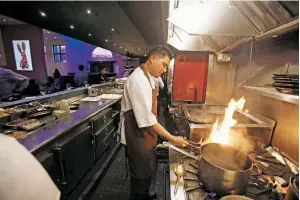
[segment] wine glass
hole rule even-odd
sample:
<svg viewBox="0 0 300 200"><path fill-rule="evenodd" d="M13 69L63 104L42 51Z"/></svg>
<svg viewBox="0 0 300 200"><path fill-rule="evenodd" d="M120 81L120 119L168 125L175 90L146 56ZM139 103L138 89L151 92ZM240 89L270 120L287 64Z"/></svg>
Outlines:
<svg viewBox="0 0 300 200"><path fill-rule="evenodd" d="M84 83L85 87L88 87L89 86L88 81L85 81Z"/></svg>
<svg viewBox="0 0 300 200"><path fill-rule="evenodd" d="M66 84L66 89L69 90L73 89L72 88L71 84L69 83Z"/></svg>
<svg viewBox="0 0 300 200"><path fill-rule="evenodd" d="M46 87L42 85L39 87L41 95L45 95L47 92L47 87Z"/></svg>

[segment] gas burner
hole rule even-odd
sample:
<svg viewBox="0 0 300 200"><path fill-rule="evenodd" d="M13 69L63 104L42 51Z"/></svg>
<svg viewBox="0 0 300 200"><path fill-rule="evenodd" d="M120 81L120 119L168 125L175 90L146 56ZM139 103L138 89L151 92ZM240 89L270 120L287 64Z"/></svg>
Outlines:
<svg viewBox="0 0 300 200"><path fill-rule="evenodd" d="M262 161L266 162L270 168L262 168L261 166L254 164L258 168L251 174L249 183L247 187L244 195L250 198L257 200L283 200L284 195L280 193L275 189L277 185L272 175L274 168L269 162L273 162L272 165L276 164L280 165L277 160L276 162L270 153L263 152L266 154L259 154L259 158L257 154L251 156L255 156ZM221 197L210 191L206 190L197 175L198 165L198 161L192 159L186 156L180 156L181 163L184 167L186 172L184 176L184 186L186 194L186 199L191 200L202 199L209 200L220 199ZM293 172L289 171L281 165L282 167L280 172L276 173L282 173L281 175L292 173Z"/></svg>

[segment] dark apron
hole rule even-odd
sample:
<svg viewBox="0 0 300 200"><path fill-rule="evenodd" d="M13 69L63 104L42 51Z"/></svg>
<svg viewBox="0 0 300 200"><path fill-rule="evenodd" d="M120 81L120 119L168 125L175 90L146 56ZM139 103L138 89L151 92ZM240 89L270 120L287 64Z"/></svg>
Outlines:
<svg viewBox="0 0 300 200"><path fill-rule="evenodd" d="M128 162L131 174L131 175L137 179L142 179L149 178L152 174L156 167L156 155L157 137L157 133L151 131L149 132L145 131L137 126L137 122L134 115L133 110L131 110L124 113L125 120L124 123L125 129L126 147ZM152 89L152 113L157 117L157 101L158 89ZM152 87L149 76L145 70L142 65L141 68L143 70L144 74L147 78L151 87Z"/></svg>

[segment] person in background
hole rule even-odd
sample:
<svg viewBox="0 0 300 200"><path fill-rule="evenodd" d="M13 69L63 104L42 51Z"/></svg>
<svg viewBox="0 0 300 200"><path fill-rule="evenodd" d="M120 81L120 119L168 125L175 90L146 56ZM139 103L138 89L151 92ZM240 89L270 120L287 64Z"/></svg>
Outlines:
<svg viewBox="0 0 300 200"><path fill-rule="evenodd" d="M84 66L83 65L79 65L78 70L79 68L79 72L76 73L74 77L74 81L77 87L85 86L85 82L88 81L88 75L87 73L82 70L84 70Z"/></svg>
<svg viewBox="0 0 300 200"><path fill-rule="evenodd" d="M163 89L164 87L164 83L161 77L156 78L154 77L153 77L155 89L156 87L159 91L159 89Z"/></svg>
<svg viewBox="0 0 300 200"><path fill-rule="evenodd" d="M157 121L157 89L154 88L154 82L151 76L157 78L166 72L169 63L173 56L171 50L165 46L158 46L150 51L147 61L139 67L135 69L133 73L128 77L124 87L124 91L121 103L121 118L120 122L121 134L121 143L126 145L126 153L128 160L131 178L130 189L130 200L136 200L153 199L154 195L149 198L149 189L153 174L157 166L156 163L156 159L157 137L158 135L175 144L181 147L185 147L188 143L182 138L173 136Z"/></svg>
<svg viewBox="0 0 300 200"><path fill-rule="evenodd" d="M102 83L106 81L106 75L105 77L106 68L104 67L105 68L101 68L100 71L100 83Z"/></svg>
<svg viewBox="0 0 300 200"><path fill-rule="evenodd" d="M60 192L46 171L37 159L23 146L14 138L0 133L0 172L1 176L0 181L0 199L3 200L60 200Z"/></svg>
<svg viewBox="0 0 300 200"><path fill-rule="evenodd" d="M19 93L21 92L28 87L29 83L29 78L20 74L16 73L11 70L4 68L0 67L0 96L1 100L7 99L11 97L12 97L15 92Z"/></svg>
<svg viewBox="0 0 300 200"><path fill-rule="evenodd" d="M54 84L53 82L55 88L58 90L60 89L60 80L61 74L57 68L54 70L53 76L54 80Z"/></svg>
<svg viewBox="0 0 300 200"><path fill-rule="evenodd" d="M132 66L125 66L125 70L124 68L125 74L124 72L123 78L127 78L130 74L131 76L131 74L134 70L135 69L134 66L130 65Z"/></svg>

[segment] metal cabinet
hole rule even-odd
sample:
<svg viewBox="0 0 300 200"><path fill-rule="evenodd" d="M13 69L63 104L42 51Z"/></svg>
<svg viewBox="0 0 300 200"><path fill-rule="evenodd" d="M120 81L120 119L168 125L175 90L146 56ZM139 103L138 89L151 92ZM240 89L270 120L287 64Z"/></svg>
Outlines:
<svg viewBox="0 0 300 200"><path fill-rule="evenodd" d="M94 135L95 154L95 159L96 161L105 150L109 145L111 143L111 139L110 138L112 134L112 133L115 129L114 125L113 120L110 120L109 122L104 125L103 129L102 129L95 134Z"/></svg>
<svg viewBox="0 0 300 200"><path fill-rule="evenodd" d="M112 116L112 109L110 108L108 108L106 109L96 116L91 119L91 123L92 131L94 134L98 132L103 126L103 125L107 123L106 122L111 120Z"/></svg>
<svg viewBox="0 0 300 200"><path fill-rule="evenodd" d="M60 181L58 185L63 193L68 193L74 189L76 185L80 180L89 170L93 166L94 160L94 147L92 143L92 130L91 126L86 126L78 129L69 134L70 136L57 144L57 146L53 149L56 156L58 160L61 177Z"/></svg>

